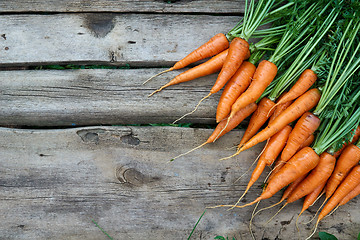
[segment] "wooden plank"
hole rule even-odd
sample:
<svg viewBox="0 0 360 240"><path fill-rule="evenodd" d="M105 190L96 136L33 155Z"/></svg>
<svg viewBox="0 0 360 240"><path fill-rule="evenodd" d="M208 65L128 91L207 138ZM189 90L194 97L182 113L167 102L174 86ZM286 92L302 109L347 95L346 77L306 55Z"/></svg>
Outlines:
<svg viewBox="0 0 360 240"><path fill-rule="evenodd" d="M125 70L119 69L84 69L80 70L4 71L0 71L0 83L1 87L0 102L0 125L5 126L9 125L16 126L22 125L31 126L62 126L112 124L110 125L125 124L171 123L176 119L193 110L198 101L208 93L217 76L213 75L167 88L151 97L146 96L181 72L176 71L162 75L145 85L141 85L145 80L163 69L129 69ZM185 118L182 122L205 123L215 123L216 107L221 94L218 93L202 103L195 113Z"/></svg>
<svg viewBox="0 0 360 240"><path fill-rule="evenodd" d="M0 12L4 13L37 12L123 12L131 12L146 13L150 12L163 13L224 13L239 14L244 12L244 0L209 0L185 1L165 0L161 1L151 0L123 0L119 1L107 0L64 0L60 1L52 0L47 1L41 0L14 0L10 2L6 0L0 0Z"/></svg>
<svg viewBox="0 0 360 240"><path fill-rule="evenodd" d="M249 177L248 173L234 185L234 181L247 170L260 151L263 144L241 154L234 159L226 161L218 161L219 158L232 154L234 150L228 148L238 143L243 132L237 131L231 132L217 142L169 164L165 164L169 159L202 143L210 134L212 130L166 127L92 127L57 130L38 130L0 129L0 139L7 139L0 146L0 214L1 218L0 233L2 239L108 239L92 221L97 222L113 239L183 239L188 236L206 206L234 203L243 191ZM237 239L250 239L248 224L253 208L236 209L231 211L222 208L207 211L194 233L193 239L212 239L218 235L233 237ZM298 201L284 209L271 223L264 224L279 208L267 210L254 219L253 231L257 239L286 239L297 235L295 224L296 217L301 208L301 202ZM359 203L358 197L322 221L318 230L329 232L341 239L356 239L360 226L360 211L352 211ZM242 202L250 202L262 191L259 187L267 174L261 177ZM320 202L305 212L300 222L308 221L320 205ZM312 224L304 225L300 224L301 232L300 239L304 239L311 231ZM272 198L262 202L260 208L274 203L280 199L280 193Z"/></svg>
<svg viewBox="0 0 360 240"><path fill-rule="evenodd" d="M70 63L77 64L105 64L139 66L169 66L182 58L216 34L220 32L226 33L240 20L239 16L181 15L135 14L87 13L86 14L24 15L0 15L0 66L23 65L64 64Z"/></svg>

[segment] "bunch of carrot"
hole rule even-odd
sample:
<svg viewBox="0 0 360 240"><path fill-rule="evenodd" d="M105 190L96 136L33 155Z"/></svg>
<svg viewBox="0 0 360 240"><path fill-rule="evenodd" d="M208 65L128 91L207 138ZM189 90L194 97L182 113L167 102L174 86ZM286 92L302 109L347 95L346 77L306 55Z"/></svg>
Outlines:
<svg viewBox="0 0 360 240"><path fill-rule="evenodd" d="M245 207L271 197L283 188L287 187L282 198L277 204L286 201L283 207L305 196L304 204L299 216L324 193L326 194L325 205L319 215L316 225L337 206L341 206L360 193L360 141L357 140L360 134L360 87L356 78L359 74L360 62L360 18L355 10L346 1L292 1L287 3L280 1L251 0L246 9L244 19L226 35L219 33L202 46L164 72L182 68L202 59L212 57L207 61L182 73L150 95L172 85L192 80L207 75L219 72L216 82L208 94L195 107L194 112L202 101L224 88L217 107L216 120L218 124L212 135L201 145L172 159L177 158L214 141L237 126L246 118L252 116L235 154L224 159L233 157L261 142L267 141L245 191L236 204L219 206ZM267 165L273 168L267 179L266 187L258 198L251 202L242 206L237 206L241 199L258 179ZM272 22L272 27L268 30L257 30L260 25ZM249 44L249 39L254 36L261 39L256 44ZM263 59L264 55L268 60Z"/></svg>

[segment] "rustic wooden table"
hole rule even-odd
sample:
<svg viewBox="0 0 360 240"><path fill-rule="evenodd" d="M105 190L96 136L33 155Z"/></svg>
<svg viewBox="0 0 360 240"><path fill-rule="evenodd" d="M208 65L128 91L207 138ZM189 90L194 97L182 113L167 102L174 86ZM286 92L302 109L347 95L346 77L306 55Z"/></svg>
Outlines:
<svg viewBox="0 0 360 240"><path fill-rule="evenodd" d="M211 133L212 129L150 126L144 127L129 124L169 123L191 110L195 103L207 93L216 76L205 77L196 81L172 87L150 98L145 96L180 72L162 75L146 85L140 84L147 78L169 66L218 32L227 32L240 19L244 8L244 0L213 0L179 1L141 0L116 1L106 0L86 1L0 0L0 127L0 239L109 239L98 226L114 239L186 239L206 206L234 203L242 193L249 177L249 173L234 184L235 180L247 170L262 148L261 144L231 160L219 162L219 158L232 154L235 150L230 148L238 143L243 130L233 131L215 143L166 165L169 159L204 142ZM239 239L252 239L248 227L253 208L227 210L220 208L207 211L194 232L192 239L213 239L218 235ZM294 224L301 207L301 200L285 208L270 224L265 223L279 208L270 209L256 216L253 223L253 231L257 239L287 239L299 236ZM360 229L359 199L355 199L322 222L318 230L334 234L340 239L355 239ZM214 117L219 96L215 96L203 102L198 111L183 121L194 123L214 123ZM130 69L86 69L44 70L37 67L52 64L130 66ZM258 196L261 190L259 181L242 201L247 202ZM303 214L300 223L309 221L319 206L319 202ZM300 240L311 232L312 224L300 224ZM270 199L262 202L259 207L268 206L280 200L280 193Z"/></svg>

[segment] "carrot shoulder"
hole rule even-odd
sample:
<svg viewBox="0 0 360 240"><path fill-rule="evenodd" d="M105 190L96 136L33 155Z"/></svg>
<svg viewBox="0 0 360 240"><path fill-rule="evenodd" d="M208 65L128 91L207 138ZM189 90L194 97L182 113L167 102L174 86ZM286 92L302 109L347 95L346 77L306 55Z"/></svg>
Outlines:
<svg viewBox="0 0 360 240"><path fill-rule="evenodd" d="M283 128L288 124L296 120L303 114L311 109L316 106L320 99L321 94L318 89L311 89L301 96L295 101L286 109L272 122L264 129L256 135L243 145L239 147L237 154L269 138L275 134Z"/></svg>
<svg viewBox="0 0 360 240"><path fill-rule="evenodd" d="M219 122L229 115L230 111L231 111L231 107L236 100L246 89L250 84L253 75L256 69L255 65L245 60L236 72L226 85L223 91L218 104L217 108L216 117L216 121Z"/></svg>

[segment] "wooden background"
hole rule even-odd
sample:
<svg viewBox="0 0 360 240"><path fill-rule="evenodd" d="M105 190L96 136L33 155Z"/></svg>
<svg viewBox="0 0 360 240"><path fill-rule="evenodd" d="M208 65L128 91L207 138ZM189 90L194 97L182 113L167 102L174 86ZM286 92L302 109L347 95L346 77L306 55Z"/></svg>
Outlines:
<svg viewBox="0 0 360 240"><path fill-rule="evenodd" d="M150 98L146 96L181 71L165 74L144 85L143 80L168 67L218 32L228 32L242 17L244 6L244 0L227 0L169 1L151 0L114 1L106 0L86 1L0 0L0 168L0 239L110 239L94 224L93 220L114 239L186 239L205 208L212 205L234 203L244 190L251 173L245 174L241 181L233 182L246 171L262 149L262 144L230 160L219 162L220 158L231 155L243 134L243 130L235 130L213 144L168 164L168 160L204 142L211 133L212 129L150 126L142 127L131 124L169 123L193 109L195 103L207 93L216 78L214 75L181 85L171 87ZM251 239L248 227L253 208L228 210L220 209L208 210L194 232L192 239L212 239L219 235L244 239ZM302 204L298 201L284 209L271 223L265 223L279 208L265 211L254 219L253 232L257 239L271 239L306 238L314 224L300 224L301 234L296 231L295 221ZM356 211L359 200L355 199L322 222L318 230L334 234L340 239L355 239L360 229L360 213ZM183 120L183 122L213 124L219 94L204 101L197 112ZM91 69L41 70L40 66L52 64L122 66L126 69ZM247 203L260 194L262 177L242 201ZM300 223L309 221L321 203L317 203L301 216ZM259 207L269 206L279 200L281 193L261 203Z"/></svg>

